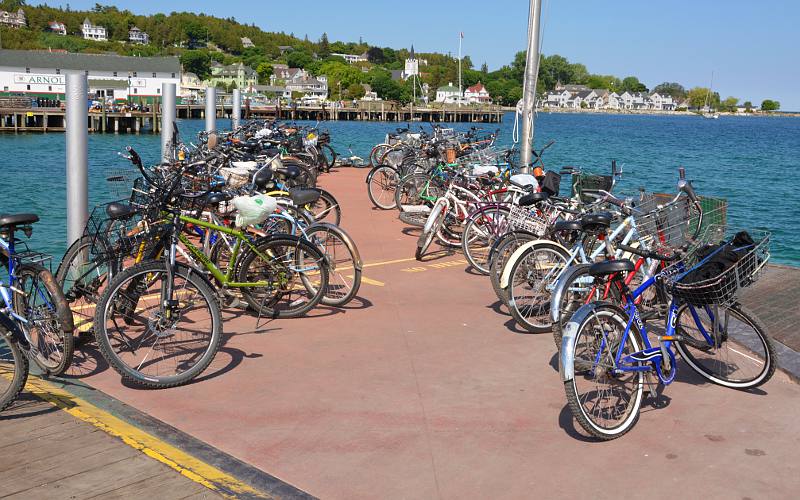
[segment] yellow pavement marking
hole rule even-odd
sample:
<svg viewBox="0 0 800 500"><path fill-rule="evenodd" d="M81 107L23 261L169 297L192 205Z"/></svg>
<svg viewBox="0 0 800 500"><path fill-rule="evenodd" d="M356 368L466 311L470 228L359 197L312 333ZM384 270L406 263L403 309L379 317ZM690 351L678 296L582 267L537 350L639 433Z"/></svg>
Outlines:
<svg viewBox="0 0 800 500"><path fill-rule="evenodd" d="M242 495L266 497L264 493L257 490L213 466L206 463L103 410L46 381L34 376L30 376L26 386L26 390L60 408L75 417L94 426L110 435L121 439L125 444L170 467L186 477L228 498L236 498Z"/></svg>
<svg viewBox="0 0 800 500"><path fill-rule="evenodd" d="M397 263L407 262L416 260L416 258L412 257L410 258L406 258L387 261L364 264L363 266L364 268L369 267L381 266L386 265Z"/></svg>
<svg viewBox="0 0 800 500"><path fill-rule="evenodd" d="M406 268L400 270L403 272L421 272L429 270L425 267L409 267L411 268Z"/></svg>
<svg viewBox="0 0 800 500"><path fill-rule="evenodd" d="M362 283L381 287L385 286L385 283L377 280L375 280L365 277L362 275L361 279ZM354 276L350 276L351 278Z"/></svg>
<svg viewBox="0 0 800 500"><path fill-rule="evenodd" d="M464 259L451 260L453 261L440 262L429 264L422 266L412 267L401 269L401 271L411 273L422 272L426 271L430 269L440 269L457 266L464 265L468 262Z"/></svg>

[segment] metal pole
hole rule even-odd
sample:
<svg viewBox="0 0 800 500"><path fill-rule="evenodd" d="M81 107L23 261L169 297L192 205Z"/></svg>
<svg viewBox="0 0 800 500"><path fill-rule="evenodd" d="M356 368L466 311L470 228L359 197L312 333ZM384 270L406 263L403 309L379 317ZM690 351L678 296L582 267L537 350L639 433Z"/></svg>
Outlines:
<svg viewBox="0 0 800 500"><path fill-rule="evenodd" d="M170 146L173 135L173 125L176 120L176 83L162 83L161 129L161 140L162 160L167 161L173 160L173 151Z"/></svg>
<svg viewBox="0 0 800 500"><path fill-rule="evenodd" d="M67 159L66 170L67 196L67 246L71 244L82 236L88 216L88 86L86 74L82 73L67 73L66 78L66 152Z"/></svg>
<svg viewBox="0 0 800 500"><path fill-rule="evenodd" d="M232 108L232 127L235 131L240 125L241 119L241 93L238 88L233 90Z"/></svg>
<svg viewBox="0 0 800 500"><path fill-rule="evenodd" d="M458 106L461 107L461 102L463 98L462 85L461 57L462 48L463 32L459 32L459 44L458 67L459 92Z"/></svg>
<svg viewBox="0 0 800 500"><path fill-rule="evenodd" d="M206 132L211 132L216 131L216 87L206 87L205 104L205 128Z"/></svg>
<svg viewBox="0 0 800 500"><path fill-rule="evenodd" d="M539 52L541 9L541 0L530 0L530 6L528 36L528 45L523 92L523 108L522 121L521 156L522 172L530 174L531 150L533 145L534 129L534 112L539 63Z"/></svg>

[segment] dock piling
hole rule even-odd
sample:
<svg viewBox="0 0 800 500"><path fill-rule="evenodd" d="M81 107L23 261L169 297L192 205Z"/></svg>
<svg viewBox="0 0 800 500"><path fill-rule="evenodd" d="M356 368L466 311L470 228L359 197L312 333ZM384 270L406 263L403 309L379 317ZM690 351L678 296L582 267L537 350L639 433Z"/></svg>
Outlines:
<svg viewBox="0 0 800 500"><path fill-rule="evenodd" d="M67 246L71 244L82 236L88 216L88 104L87 100L88 88L87 76L83 73L67 73L66 78L66 151L67 216Z"/></svg>
<svg viewBox="0 0 800 500"><path fill-rule="evenodd" d="M161 135L162 159L166 160L170 160L172 155L172 150L169 146L172 140L173 128L173 124L176 119L176 84L172 83L162 83Z"/></svg>

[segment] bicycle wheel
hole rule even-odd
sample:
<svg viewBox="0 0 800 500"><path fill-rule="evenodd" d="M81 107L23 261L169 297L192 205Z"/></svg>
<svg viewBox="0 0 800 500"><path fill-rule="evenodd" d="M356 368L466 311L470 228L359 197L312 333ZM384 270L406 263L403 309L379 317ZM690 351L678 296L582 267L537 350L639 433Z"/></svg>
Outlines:
<svg viewBox="0 0 800 500"><path fill-rule="evenodd" d="M378 208L385 210L396 208L395 193L399 179L399 175L396 170L388 166L380 166L373 169L369 177L368 186L368 195L371 202Z"/></svg>
<svg viewBox="0 0 800 500"><path fill-rule="evenodd" d="M388 144L378 144L372 148L369 154L369 166L373 167L379 165L379 162L383 155L393 147Z"/></svg>
<svg viewBox="0 0 800 500"><path fill-rule="evenodd" d="M328 282L321 302L326 305L339 307L348 303L357 293L360 287L362 273L360 256L351 239L342 229L328 224L316 224L305 230L306 237L319 248L324 255L328 271Z"/></svg>
<svg viewBox="0 0 800 500"><path fill-rule="evenodd" d="M332 194L320 188L315 189L321 193L319 199L305 208L314 215L315 222L327 222L338 226L341 221L341 208L338 202Z"/></svg>
<svg viewBox="0 0 800 500"><path fill-rule="evenodd" d="M576 311L584 305L602 299L603 287L595 285L595 278L588 273L590 264L579 264L569 267L559 280L558 285L562 290L558 303L555 303L556 297L552 297L551 309L558 308L558 314L559 320L552 323L553 336L557 349L561 348L564 327Z"/></svg>
<svg viewBox="0 0 800 500"><path fill-rule="evenodd" d="M566 356L562 353L561 360L572 359L572 366L563 370L574 374L572 379L564 382L566 397L572 414L584 430L596 438L607 440L618 438L630 430L637 421L643 397L644 375L643 371L615 371L615 359L620 343L624 341L622 358L641 350L641 341L633 330L625 334L627 319L625 312L613 306L597 306L592 314L588 314L578 327L571 356Z"/></svg>
<svg viewBox="0 0 800 500"><path fill-rule="evenodd" d="M40 265L22 264L16 270L17 277L16 286L22 293L15 293L13 301L16 313L26 319L27 323L20 326L27 335L31 344L31 359L48 375L60 375L68 369L72 361L74 350L74 340L73 335L74 325L71 312L62 290L51 273Z"/></svg>
<svg viewBox="0 0 800 500"><path fill-rule="evenodd" d="M497 297L503 303L507 303L508 299L506 291L501 286L500 281L503 270L508 260L516 249L520 247L524 243L538 239L538 236L533 233L525 231L513 231L502 236L499 240L495 241L489 253L490 280Z"/></svg>
<svg viewBox="0 0 800 500"><path fill-rule="evenodd" d="M507 264L513 266L511 270L510 279L507 289L509 310L519 326L532 333L544 333L550 331L551 327L550 312L550 302L552 289L561 273L567 265L569 257L568 253L555 243L543 242L535 245L527 250L516 262Z"/></svg>
<svg viewBox="0 0 800 500"><path fill-rule="evenodd" d="M329 172L335 165L338 155L329 144L323 144L319 149L320 156L320 160L324 162L324 166L323 168L325 172Z"/></svg>
<svg viewBox="0 0 800 500"><path fill-rule="evenodd" d="M255 242L256 249L246 252L237 266L239 269L237 281L241 283L260 284L259 286L248 286L240 288L243 296L249 305L261 315L272 318L290 318L304 315L321 301L329 281L325 258L320 251L309 241L296 237L280 235L266 238Z"/></svg>
<svg viewBox="0 0 800 500"><path fill-rule="evenodd" d="M462 240L462 249L469 263L481 274L488 275L490 271L489 266L490 251L494 242L506 232L508 215L510 210L504 206L491 206L482 209L473 214L467 222L464 228Z"/></svg>
<svg viewBox="0 0 800 500"><path fill-rule="evenodd" d="M695 307L684 304L678 310L675 330L686 339L676 343L677 349L688 365L699 374L710 381L723 386L738 389L745 389L759 386L768 381L774 373L776 368L774 346L760 320L751 312L738 304L730 307L718 306Z"/></svg>
<svg viewBox="0 0 800 500"><path fill-rule="evenodd" d="M443 195L445 190L441 183L438 179L432 179L428 174L422 173L415 173L403 177L398 184L394 194L395 196L395 206L402 211L408 211L405 207L422 205L427 206L431 206L439 197Z"/></svg>
<svg viewBox="0 0 800 500"><path fill-rule="evenodd" d="M133 266L120 273L111 281L99 300L95 317L95 337L104 358L124 379L146 388L168 388L188 383L206 369L215 357L222 340L221 314L214 289L194 270L180 263L173 268L173 307L165 310L163 293L168 284L167 265L160 261L148 261Z"/></svg>
<svg viewBox="0 0 800 500"><path fill-rule="evenodd" d="M65 254L57 270L55 277L63 292L71 311L76 335L92 333L96 305L103 288L116 271L115 261L93 258L91 251L95 237L86 235L80 238L71 245Z"/></svg>
<svg viewBox="0 0 800 500"><path fill-rule="evenodd" d="M27 358L20 348L17 342L13 337L10 329L15 327L0 322L0 411L8 407L15 399L23 389L27 379L29 367Z"/></svg>

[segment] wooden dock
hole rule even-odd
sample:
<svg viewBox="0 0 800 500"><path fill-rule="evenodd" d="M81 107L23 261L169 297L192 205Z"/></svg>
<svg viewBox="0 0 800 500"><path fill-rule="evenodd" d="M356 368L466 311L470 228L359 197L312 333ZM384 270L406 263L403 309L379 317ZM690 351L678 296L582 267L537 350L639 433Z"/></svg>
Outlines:
<svg viewBox="0 0 800 500"><path fill-rule="evenodd" d="M267 119L329 121L363 121L464 123L501 123L505 110L499 106L464 106L446 105L434 107L418 107L383 101L363 101L354 105L350 103L346 106L321 105L307 106L282 106L278 105L260 106L246 106L242 113L244 118ZM0 132L13 133L41 132L65 132L66 115L65 110L59 107L48 108L35 107L31 108L0 108ZM118 112L90 110L87 125L90 132L101 133L158 133L161 117L157 105L152 110L142 111ZM183 119L205 119L205 104L178 104L177 117ZM216 118L231 118L232 110L230 105L220 104L216 109Z"/></svg>

